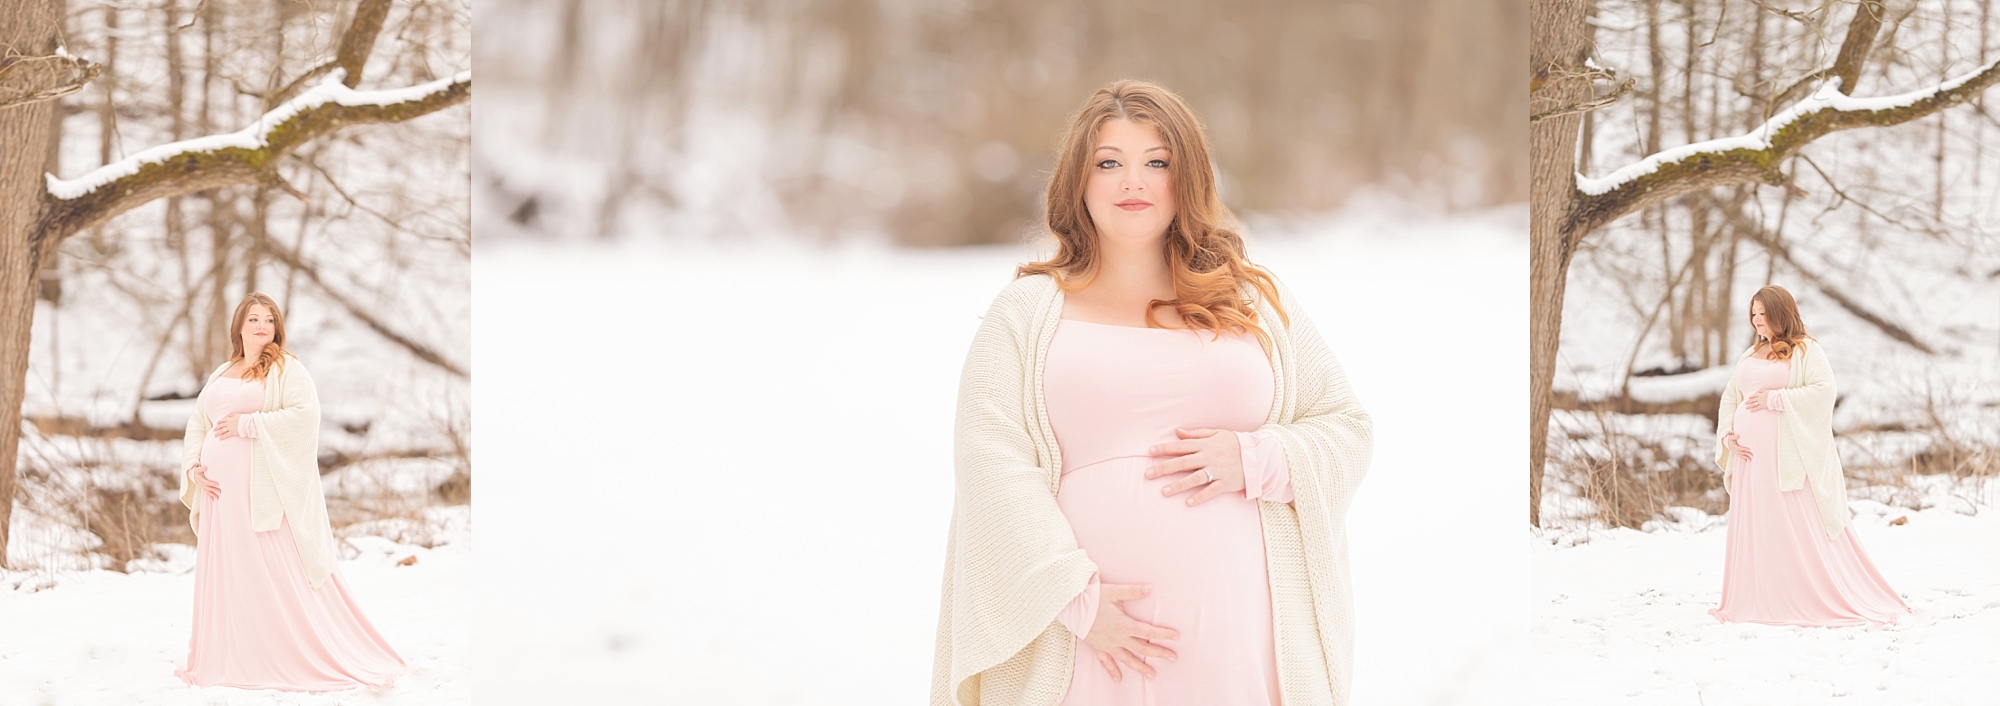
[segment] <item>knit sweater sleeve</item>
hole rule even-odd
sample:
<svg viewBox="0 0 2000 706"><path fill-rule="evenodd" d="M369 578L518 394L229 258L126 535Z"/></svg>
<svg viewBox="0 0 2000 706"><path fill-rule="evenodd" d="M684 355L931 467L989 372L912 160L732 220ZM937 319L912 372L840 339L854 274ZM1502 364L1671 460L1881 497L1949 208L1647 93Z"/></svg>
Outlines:
<svg viewBox="0 0 2000 706"><path fill-rule="evenodd" d="M1278 360L1287 373L1283 393L1286 417L1260 428L1281 442L1288 466L1299 542L1304 561L1304 586L1279 587L1273 577L1273 594L1306 589L1313 595L1312 621L1317 631L1335 704L1345 703L1353 663L1352 612L1346 597L1352 594L1347 563L1345 517L1372 457L1372 419L1350 389L1340 364L1294 297L1279 289L1291 321L1286 331L1289 362Z"/></svg>
<svg viewBox="0 0 2000 706"><path fill-rule="evenodd" d="M277 397L267 399L267 409L248 415L256 429L251 486L252 527L260 531L275 529L288 520L308 583L316 588L330 578L334 559L333 544L319 474L317 451L320 409L314 381L300 360L287 356L281 374L273 371L265 384L277 386Z"/></svg>
<svg viewBox="0 0 2000 706"><path fill-rule="evenodd" d="M1030 388L1038 343L1031 333L1036 308L1024 286L1010 286L992 305L977 332L962 369L954 431L955 502L947 558L936 696L959 704L975 700L981 673L1012 658L1058 622L1058 615L1086 588L1096 569L1076 543L1071 528L1056 503L1052 459L1041 457L1029 411L1037 408L1037 391Z"/></svg>
<svg viewBox="0 0 2000 706"><path fill-rule="evenodd" d="M1803 366L1801 385L1774 391L1771 396L1780 401L1771 407L1775 411L1823 416L1830 420L1836 396L1836 389L1831 367L1821 346L1811 345L1803 348L1794 364Z"/></svg>
<svg viewBox="0 0 2000 706"><path fill-rule="evenodd" d="M1324 522L1342 517L1372 458L1372 418L1361 406L1345 379L1342 367L1318 333L1312 321L1295 305L1288 307L1293 360L1292 375L1300 410L1296 418L1288 423L1267 424L1257 430L1280 441L1295 504L1310 495L1309 507L1300 505L1301 521L1308 515L1323 516Z"/></svg>

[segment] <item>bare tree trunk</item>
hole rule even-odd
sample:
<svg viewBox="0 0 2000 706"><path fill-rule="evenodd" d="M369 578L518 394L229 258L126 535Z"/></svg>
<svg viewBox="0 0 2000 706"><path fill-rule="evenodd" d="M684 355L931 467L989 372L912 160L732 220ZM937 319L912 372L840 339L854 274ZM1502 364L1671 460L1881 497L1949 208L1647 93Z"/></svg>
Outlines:
<svg viewBox="0 0 2000 706"><path fill-rule="evenodd" d="M1681 359L1681 369L1687 369L1697 365L1706 367L1707 342L1706 329L1709 318L1706 314L1706 293L1709 286L1706 266L1709 255L1708 209L1701 199L1686 199L1685 204L1689 211L1691 249L1689 253L1688 283L1684 290L1680 321L1682 325L1691 328L1699 339L1695 344L1698 354Z"/></svg>
<svg viewBox="0 0 2000 706"><path fill-rule="evenodd" d="M1573 204L1576 145L1581 118L1572 114L1541 120L1530 125L1531 325L1530 501L1529 514L1531 525L1540 526L1539 510L1555 366L1567 272L1577 244L1562 230ZM1588 96L1592 88L1587 80L1574 77L1582 72L1588 49L1585 18L1586 0L1535 0L1530 9L1530 60L1531 84L1530 113L1577 103Z"/></svg>
<svg viewBox="0 0 2000 706"><path fill-rule="evenodd" d="M44 242L35 225L41 216L44 188L41 176L53 135L54 100L0 107L0 330L5 332L0 344L0 567L5 567L17 481L16 459L22 426L21 411L25 395L25 378L30 351L30 338ZM48 56L56 49L57 31L66 12L64 0L9 0L0 6L0 63L24 56Z"/></svg>
<svg viewBox="0 0 2000 706"><path fill-rule="evenodd" d="M1662 119L1664 98L1662 93L1665 73L1664 56L1660 35L1660 0L1647 0L1646 11L1649 76L1652 84L1647 93L1649 97L1646 115L1647 122L1642 148L1645 154L1657 153L1661 148Z"/></svg>

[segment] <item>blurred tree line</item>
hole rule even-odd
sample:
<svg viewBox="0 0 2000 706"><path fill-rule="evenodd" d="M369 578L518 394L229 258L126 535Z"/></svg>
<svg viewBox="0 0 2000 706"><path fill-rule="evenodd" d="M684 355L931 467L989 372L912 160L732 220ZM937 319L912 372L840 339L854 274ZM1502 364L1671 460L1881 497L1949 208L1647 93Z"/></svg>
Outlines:
<svg viewBox="0 0 2000 706"><path fill-rule="evenodd" d="M1517 79L1528 17L1524 0L1130 2L818 0L721 2L707 0L495 0L480 5L476 59L489 90L475 100L475 162L491 182L478 211L506 217L502 227L542 233L887 233L903 244L936 245L1016 241L1038 224L1041 190L1066 118L1098 87L1124 77L1158 82L1185 96L1208 127L1227 202L1241 213L1337 209L1359 193L1392 194L1424 208L1470 208L1527 199L1526 97Z"/></svg>

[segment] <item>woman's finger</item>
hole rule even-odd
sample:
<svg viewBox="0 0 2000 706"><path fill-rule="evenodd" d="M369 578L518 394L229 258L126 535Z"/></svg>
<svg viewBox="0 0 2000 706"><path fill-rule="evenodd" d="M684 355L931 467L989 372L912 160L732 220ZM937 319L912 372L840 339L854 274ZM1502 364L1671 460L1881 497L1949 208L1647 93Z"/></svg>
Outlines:
<svg viewBox="0 0 2000 706"><path fill-rule="evenodd" d="M1189 473L1165 487L1162 491L1164 496L1173 496L1209 482L1210 477L1204 469Z"/></svg>
<svg viewBox="0 0 2000 706"><path fill-rule="evenodd" d="M1143 598L1150 593L1150 585L1133 585L1100 583L1100 600L1104 602L1118 603L1123 601Z"/></svg>
<svg viewBox="0 0 2000 706"><path fill-rule="evenodd" d="M1149 678L1156 676L1156 671L1142 659L1123 647L1113 648L1113 654L1116 661Z"/></svg>
<svg viewBox="0 0 2000 706"><path fill-rule="evenodd" d="M1144 656L1173 661L1177 659L1177 654L1171 650L1159 645L1140 639L1134 638L1126 645L1127 649Z"/></svg>
<svg viewBox="0 0 2000 706"><path fill-rule="evenodd" d="M1148 454L1152 456L1177 456L1199 451L1200 447L1193 441L1175 441L1162 443L1148 448Z"/></svg>
<svg viewBox="0 0 2000 706"><path fill-rule="evenodd" d="M1148 479L1158 478L1178 473L1187 472L1199 467L1198 459L1191 455L1173 458L1157 462L1149 466L1146 475Z"/></svg>
<svg viewBox="0 0 2000 706"><path fill-rule="evenodd" d="M1229 491L1223 488L1220 482L1211 483L1202 488L1201 491L1188 499L1188 505L1193 506L1198 505L1222 494Z"/></svg>
<svg viewBox="0 0 2000 706"><path fill-rule="evenodd" d="M1140 622L1141 629L1136 630L1132 633L1135 637L1151 641L1164 640L1179 640L1180 636L1177 630L1161 626Z"/></svg>
<svg viewBox="0 0 2000 706"><path fill-rule="evenodd" d="M1096 655L1100 664L1114 680L1114 682L1122 682L1122 675L1114 660L1107 653L1097 650Z"/></svg>

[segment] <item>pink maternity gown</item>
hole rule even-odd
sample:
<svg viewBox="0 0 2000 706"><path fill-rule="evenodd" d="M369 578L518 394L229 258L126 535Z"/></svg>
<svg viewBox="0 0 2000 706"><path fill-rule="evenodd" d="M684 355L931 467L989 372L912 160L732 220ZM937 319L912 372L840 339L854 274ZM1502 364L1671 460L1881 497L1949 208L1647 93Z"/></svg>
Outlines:
<svg viewBox="0 0 2000 706"><path fill-rule="evenodd" d="M1124 678L1116 683L1098 662L1093 649L1078 637L1071 683L1063 703L1068 706L1266 705L1279 703L1269 584L1258 504L1243 492L1227 493L1190 508L1185 502L1196 490L1166 498L1160 490L1181 475L1146 480L1149 446L1177 440L1175 429L1209 428L1248 432L1264 423L1273 400L1272 370L1256 338L1175 330L1125 327L1062 319L1050 347L1044 368L1044 399L1063 459L1058 503L1079 544L1100 570L1091 587L1058 618L1074 632L1087 634L1100 583L1151 585L1152 595L1121 604L1133 618L1179 631L1180 640L1160 642L1179 655L1175 661L1148 659L1159 675L1151 680L1123 666ZM1267 500L1289 501L1289 474L1277 440L1243 433L1246 482Z"/></svg>
<svg viewBox="0 0 2000 706"><path fill-rule="evenodd" d="M385 684L405 668L402 660L370 624L348 592L338 568L316 590L309 585L287 519L276 530L259 532L252 529L249 489L253 439L238 437L223 440L210 431L200 453L206 476L220 485L220 496L212 501L203 496L195 568L195 601L187 667L175 672L188 685L307 691L327 691ZM264 400L264 383L224 375L213 380L205 411L211 420L219 420L231 413L258 413ZM247 419L239 417L241 431L256 432Z"/></svg>
<svg viewBox="0 0 2000 706"><path fill-rule="evenodd" d="M1722 599L1720 605L1709 612L1720 621L1777 625L1834 627L1889 622L1911 611L1871 563L1849 524L1836 539L1826 536L1810 484L1793 491L1779 490L1778 441L1780 410L1753 411L1739 405L1733 424L1740 445L1752 451L1752 460L1732 472ZM1790 363L1749 356L1737 367L1735 385L1747 395L1763 389L1783 389L1788 383Z"/></svg>

